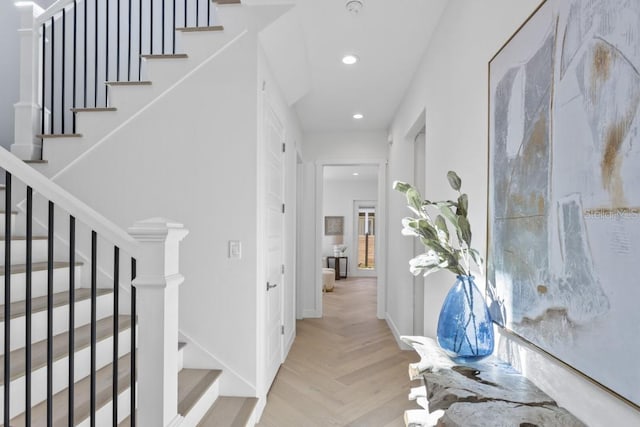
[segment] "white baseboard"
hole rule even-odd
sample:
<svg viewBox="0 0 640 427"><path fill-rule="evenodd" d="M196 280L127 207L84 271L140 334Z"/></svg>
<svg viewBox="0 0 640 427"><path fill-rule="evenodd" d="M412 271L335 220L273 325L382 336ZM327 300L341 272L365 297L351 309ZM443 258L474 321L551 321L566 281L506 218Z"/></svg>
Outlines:
<svg viewBox="0 0 640 427"><path fill-rule="evenodd" d="M315 309L304 309L303 312L303 318L320 318L322 317L322 313L319 313L319 311Z"/></svg>
<svg viewBox="0 0 640 427"><path fill-rule="evenodd" d="M390 313L386 313L385 318L386 322L390 329L399 347L403 350L412 350L412 348L402 341L401 342L400 336L402 335L399 331L393 320L389 314Z"/></svg>

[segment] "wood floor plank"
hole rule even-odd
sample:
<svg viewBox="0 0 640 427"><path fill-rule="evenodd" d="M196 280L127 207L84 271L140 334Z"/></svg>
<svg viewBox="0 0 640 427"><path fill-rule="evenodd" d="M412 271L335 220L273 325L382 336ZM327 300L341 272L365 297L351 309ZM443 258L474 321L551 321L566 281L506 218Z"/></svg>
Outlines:
<svg viewBox="0 0 640 427"><path fill-rule="evenodd" d="M351 278L337 281L333 292L323 294L324 317L320 319L306 319L298 322L296 339L285 362L279 372L269 394L259 427L305 426L404 427L403 410L419 408L407 399L410 388L420 385L408 379L408 364L419 360L413 351L402 351L398 346L385 321L376 318L376 278Z"/></svg>

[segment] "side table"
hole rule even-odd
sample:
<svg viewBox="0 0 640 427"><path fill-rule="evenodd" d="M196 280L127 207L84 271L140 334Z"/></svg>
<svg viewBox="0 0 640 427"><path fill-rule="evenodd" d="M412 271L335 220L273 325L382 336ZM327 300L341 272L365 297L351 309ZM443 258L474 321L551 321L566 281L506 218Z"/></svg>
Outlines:
<svg viewBox="0 0 640 427"><path fill-rule="evenodd" d="M338 280L347 278L348 266L348 256L337 256L339 257L331 256L326 256L327 264L327 268L335 268L335 279ZM341 261L343 258L345 261L345 268L343 274L341 267ZM334 267L331 267L330 261L333 260Z"/></svg>

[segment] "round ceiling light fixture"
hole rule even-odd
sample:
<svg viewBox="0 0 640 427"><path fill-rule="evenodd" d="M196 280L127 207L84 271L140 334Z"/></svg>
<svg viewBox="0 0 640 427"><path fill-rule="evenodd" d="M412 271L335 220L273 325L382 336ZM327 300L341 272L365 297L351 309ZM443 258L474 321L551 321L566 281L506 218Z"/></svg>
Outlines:
<svg viewBox="0 0 640 427"><path fill-rule="evenodd" d="M355 176L359 176L359 173L357 172L353 172L352 175Z"/></svg>
<svg viewBox="0 0 640 427"><path fill-rule="evenodd" d="M359 120L363 118L364 117L363 114L359 113L357 113L352 116L352 117L357 120Z"/></svg>
<svg viewBox="0 0 640 427"><path fill-rule="evenodd" d="M360 12L363 7L363 2L360 0L350 0L346 2L345 6L346 8L351 14L356 15Z"/></svg>
<svg viewBox="0 0 640 427"><path fill-rule="evenodd" d="M344 64L348 65L352 65L358 62L359 59L356 55L352 54L347 54L343 56L342 61Z"/></svg>

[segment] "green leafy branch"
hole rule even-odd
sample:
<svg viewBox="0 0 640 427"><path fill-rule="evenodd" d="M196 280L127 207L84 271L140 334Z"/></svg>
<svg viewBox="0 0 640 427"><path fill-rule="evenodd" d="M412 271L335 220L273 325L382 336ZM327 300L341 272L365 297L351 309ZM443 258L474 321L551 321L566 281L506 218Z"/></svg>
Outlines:
<svg viewBox="0 0 640 427"><path fill-rule="evenodd" d="M461 180L455 172L449 170L447 177L450 185L458 194L457 200L431 201L423 199L418 190L410 184L399 181L394 182L393 188L406 196L409 209L414 213L415 217L407 217L402 220L402 235L418 237L428 251L410 260L410 272L415 275L422 274L426 276L436 271L446 269L457 275L471 275L471 260L482 270L483 261L479 252L471 247L472 234L468 217L468 195L461 192ZM449 226L454 230L457 238L457 244L454 244L450 231ZM430 210L436 213L434 217L430 214Z"/></svg>

